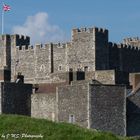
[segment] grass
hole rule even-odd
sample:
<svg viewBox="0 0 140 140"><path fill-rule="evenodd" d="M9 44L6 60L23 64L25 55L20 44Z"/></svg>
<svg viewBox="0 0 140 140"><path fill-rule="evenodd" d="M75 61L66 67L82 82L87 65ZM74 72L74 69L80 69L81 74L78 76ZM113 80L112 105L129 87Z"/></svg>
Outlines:
<svg viewBox="0 0 140 140"><path fill-rule="evenodd" d="M4 139L13 140L17 139L18 140L130 140L130 138L120 137L113 134L112 133L98 132L94 130L90 130L79 127L75 125L64 123L56 123L43 119L37 119L23 116L11 115L0 115L0 140ZM39 138L35 138L35 136L37 137ZM43 136L43 138L40 137ZM26 136L28 135L29 137ZM32 136L33 138L30 137Z"/></svg>

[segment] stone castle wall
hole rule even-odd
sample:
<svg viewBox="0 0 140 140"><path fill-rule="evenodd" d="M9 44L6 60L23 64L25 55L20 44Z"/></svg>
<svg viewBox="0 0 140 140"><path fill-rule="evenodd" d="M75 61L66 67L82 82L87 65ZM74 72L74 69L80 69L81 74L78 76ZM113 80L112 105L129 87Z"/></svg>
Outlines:
<svg viewBox="0 0 140 140"><path fill-rule="evenodd" d="M129 45L119 44L115 44L109 43L109 68L112 69L116 69L120 71L131 72L139 72L140 70L139 60L140 58L140 49L138 47L134 47Z"/></svg>
<svg viewBox="0 0 140 140"><path fill-rule="evenodd" d="M108 30L100 28L101 29L95 28L95 61L96 59L95 63L96 67L94 68L97 70L106 70L110 67L108 67L109 64L108 59L109 61L108 54L109 54L108 47Z"/></svg>
<svg viewBox="0 0 140 140"><path fill-rule="evenodd" d="M94 41L95 43L95 38L93 29L89 30L91 29L88 30L84 28L85 29L73 29L72 32L72 46L68 48L68 61L69 69L73 69L73 71L77 71L77 69L79 69L83 70L84 67L89 67L87 68L91 71L94 71L95 69L95 45Z"/></svg>
<svg viewBox="0 0 140 140"><path fill-rule="evenodd" d="M57 93L56 92L57 96L56 94L57 109L58 109L56 113L57 113L58 117L57 120L61 122L70 122L70 118L72 114L74 118L74 120L73 121L77 124L84 127L88 127L88 105L87 107L88 101L88 82L87 84L68 86L63 87L59 87Z"/></svg>
<svg viewBox="0 0 140 140"><path fill-rule="evenodd" d="M88 84L92 82L89 81L81 81L77 82L72 82L72 85L60 87L59 86L56 95L57 108L56 112L57 120L61 122L70 122L71 120L71 115L72 117L73 123L77 124L83 127L97 129L105 131L111 131L117 134L122 135L126 135L126 93L125 86L108 85L98 84L100 83L92 84Z"/></svg>
<svg viewBox="0 0 140 140"><path fill-rule="evenodd" d="M35 83L33 82L37 83L41 81L46 80L48 83L50 79L51 81L49 82L51 82L56 73L61 73L59 74L60 76L62 72L66 71L66 67L65 46L60 46L60 44L45 44L44 46L40 45L35 45L35 47L34 48L30 46L18 46L16 49L16 57L17 63L16 63L14 68L13 69L13 74L18 72L22 72L23 75L25 75L25 81Z"/></svg>
<svg viewBox="0 0 140 140"><path fill-rule="evenodd" d="M13 69L13 73L16 74L19 72L21 72L24 76L25 74L25 79L32 80L33 80L35 76L35 72L34 69L35 71L35 66L34 61L35 63L34 51L32 47L31 49L31 47L27 49L26 46L22 46L22 48L20 48L20 45L16 50L17 58L16 56L16 61L17 61L15 65L15 68Z"/></svg>
<svg viewBox="0 0 140 140"><path fill-rule="evenodd" d="M0 37L0 68L7 67L5 68L11 69L11 44L10 35L4 36L5 35L1 36Z"/></svg>
<svg viewBox="0 0 140 140"><path fill-rule="evenodd" d="M137 92L127 97L127 135L130 136L139 136L140 134L140 91L138 90Z"/></svg>
<svg viewBox="0 0 140 140"><path fill-rule="evenodd" d="M120 71L132 72L136 72L140 71L139 58L140 60L140 52L138 47L133 47L126 45L108 43L108 30L94 27L95 28L90 28L72 29L72 39L70 43L46 44L43 46L41 45L29 46L30 42L30 38L25 36L13 35L9 35L1 36L0 42L2 47L0 47L0 55L1 67L7 66L11 71L12 80L14 76L20 71L25 77L25 82L36 83L44 81L49 81L48 77L54 73L60 73L73 70L74 71L88 71L103 70L114 69Z"/></svg>
<svg viewBox="0 0 140 140"><path fill-rule="evenodd" d="M67 47L66 49L67 45L68 44L57 44L53 45L53 72L55 73L59 72L58 73L62 72L67 71L67 65L66 67L67 63L67 58L68 60L67 55Z"/></svg>
<svg viewBox="0 0 140 140"><path fill-rule="evenodd" d="M13 83L3 82L1 83L0 84L1 91L0 95L1 93L0 99L1 97L1 113L8 114L12 114L29 115L30 117L31 113L31 99L32 89L32 85L30 84L19 84Z"/></svg>
<svg viewBox="0 0 140 140"><path fill-rule="evenodd" d="M91 122L90 127L104 131L111 131L115 133L116 134L122 135L126 135L126 93L125 86L107 85L91 85L90 88L90 105L91 103L90 111L91 109L90 115L91 119L90 117Z"/></svg>
<svg viewBox="0 0 140 140"><path fill-rule="evenodd" d="M113 84L111 85L119 84L123 84L128 85L129 83L129 74L130 73L121 71L115 70L97 70L93 72L85 72L85 79L87 80L94 79L102 83L103 84Z"/></svg>
<svg viewBox="0 0 140 140"><path fill-rule="evenodd" d="M72 46L68 48L68 62L69 68L74 70L75 71L79 70L83 70L87 69L88 71L92 71L100 69L107 69L108 59L108 51L107 47L108 41L108 30L103 29L99 29L95 27L96 28L89 28L73 29L72 32ZM98 55L95 55L96 54Z"/></svg>
<svg viewBox="0 0 140 140"><path fill-rule="evenodd" d="M14 77L18 72L16 69L16 68L18 64L19 62L20 64L17 54L17 46L19 46L19 47L22 51L22 45L25 50L28 46L29 44L30 46L30 37L26 36L21 36L23 35L19 36L21 35L11 35L9 39L11 50L11 58L9 55L9 58L11 62L11 77L13 81ZM28 63L27 60L26 62ZM28 55L27 57L29 57Z"/></svg>
<svg viewBox="0 0 140 140"><path fill-rule="evenodd" d="M1 106L0 107L0 113L8 113L28 115L32 115L33 117L46 118L53 120L77 123L83 127L94 128L107 131L112 131L117 134L126 135L126 91L124 86L117 86L114 84L129 84L129 77L128 73L133 72L140 72L140 53L139 44L136 48L137 41L133 43L134 40L127 40L122 44L113 44L108 42L108 30L94 27L95 28L90 28L72 29L72 39L70 43L46 44L44 45L38 44L34 46L30 46L30 38L25 36L13 35L5 35L0 37L0 67L12 72L11 76L13 81L15 75L20 72L25 76L25 82L33 83L37 90L38 86L39 88L34 95L30 96L32 87L29 85L10 83L2 83L0 95ZM139 123L139 105L135 95L135 98L128 97L127 107L133 110L127 110L128 134L131 126L133 127L136 123ZM140 133L135 128L135 134ZM131 120L133 116L137 119ZM0 77L2 80L7 78ZM128 46L130 45L134 45L136 47ZM136 128L140 128L138 124ZM135 107L138 103L138 108ZM111 84L109 85L103 85L105 84ZM32 102L30 103L30 98Z"/></svg>
<svg viewBox="0 0 140 140"><path fill-rule="evenodd" d="M103 84L115 84L115 71L113 70L99 70L92 72L87 72L89 71L85 72L85 78L86 80L90 80L93 79L98 81L102 83Z"/></svg>
<svg viewBox="0 0 140 140"><path fill-rule="evenodd" d="M42 118L46 119L46 118L53 121L56 120L56 115L55 117L56 113L55 114L56 110L56 98L55 94L32 94L31 99L31 116L34 117L38 118Z"/></svg>

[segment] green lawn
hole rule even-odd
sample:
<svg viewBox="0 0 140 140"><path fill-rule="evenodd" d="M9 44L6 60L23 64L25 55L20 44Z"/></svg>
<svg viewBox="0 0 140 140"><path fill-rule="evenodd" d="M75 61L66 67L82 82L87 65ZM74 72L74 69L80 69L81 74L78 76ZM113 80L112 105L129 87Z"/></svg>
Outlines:
<svg viewBox="0 0 140 140"><path fill-rule="evenodd" d="M36 119L28 117L23 116L11 115L0 115L0 140L4 139L13 140L15 139L20 140L125 140L129 138L118 137L110 133L106 133L100 132L95 131L82 128L71 124L61 123L56 123L42 119ZM43 138L40 137L43 136ZM28 136L29 138L26 137ZM33 138L30 137L32 136ZM37 137L39 138L34 138Z"/></svg>

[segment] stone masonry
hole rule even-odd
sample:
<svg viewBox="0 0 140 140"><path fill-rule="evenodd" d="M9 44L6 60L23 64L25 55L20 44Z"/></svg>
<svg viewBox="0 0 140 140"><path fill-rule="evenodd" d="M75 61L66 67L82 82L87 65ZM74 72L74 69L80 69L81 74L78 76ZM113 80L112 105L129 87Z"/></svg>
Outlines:
<svg viewBox="0 0 140 140"><path fill-rule="evenodd" d="M39 118L44 118L55 121L74 123L87 128L91 128L104 131L110 131L116 134L123 135L140 135L140 128L137 122L140 122L139 103L140 98L139 93L139 76L137 76L134 83L130 80L132 75L135 73L140 74L140 38L125 38L121 44L112 43L108 41L109 31L106 29L93 27L91 28L86 28L72 29L71 42L61 43L37 44L34 46L30 46L30 37L19 35L1 35L0 38L0 96L0 113L7 113L28 115ZM24 75L25 84L16 83L15 77L17 74Z"/></svg>
<svg viewBox="0 0 140 140"><path fill-rule="evenodd" d="M128 96L127 101L127 135L130 136L140 135L140 118L139 120L140 114L140 90L138 89L136 93Z"/></svg>
<svg viewBox="0 0 140 140"><path fill-rule="evenodd" d="M109 85L90 85L90 101L91 113L90 117L91 121L90 127L98 129L98 130L111 131L117 134L122 135L126 135L126 95L126 91L125 86Z"/></svg>
<svg viewBox="0 0 140 140"><path fill-rule="evenodd" d="M21 82L21 84L6 82L1 82L0 85L0 103L1 101L0 108L0 114L4 113L5 114L12 114L29 115L30 117L31 113L31 101L32 85L30 84L22 84Z"/></svg>
<svg viewBox="0 0 140 140"><path fill-rule="evenodd" d="M1 36L1 52L0 57L1 67L8 67L11 71L11 76L13 80L15 75L20 71L25 77L25 82L32 83L45 83L51 82L50 76L54 73L60 73L70 71L85 71L106 70L111 70L113 69L125 72L140 72L140 67L139 63L140 55L139 47L136 47L136 42L134 47L129 45L131 45L131 41L128 40L123 42L125 44L116 44L108 42L108 30L100 28L95 27L91 28L72 29L72 37L71 42L54 44L52 43L43 45L41 44L37 44L34 46L30 46L30 38L28 37L16 35L5 35ZM63 82L65 79L59 79L59 76L55 76L54 79L58 79Z"/></svg>
<svg viewBox="0 0 140 140"><path fill-rule="evenodd" d="M46 118L50 120L55 121L56 119L56 98L55 94L46 94L40 93L42 94L34 94L30 97L32 98L31 102L32 100L31 104L32 108L31 109L31 116L34 117L41 118L45 119Z"/></svg>

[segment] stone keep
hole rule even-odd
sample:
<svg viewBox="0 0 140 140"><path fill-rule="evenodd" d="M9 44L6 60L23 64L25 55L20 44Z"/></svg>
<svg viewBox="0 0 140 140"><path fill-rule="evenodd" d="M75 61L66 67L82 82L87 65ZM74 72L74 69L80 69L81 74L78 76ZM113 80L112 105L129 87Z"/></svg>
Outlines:
<svg viewBox="0 0 140 140"><path fill-rule="evenodd" d="M72 32L72 45L69 49L68 47L68 64L69 68L74 70L75 71L79 69L79 70L83 70L88 69L89 71L93 71L101 69L107 69L108 67L108 47L107 49L108 43L108 30L104 29L96 28L82 28L80 29L73 29Z"/></svg>
<svg viewBox="0 0 140 140"><path fill-rule="evenodd" d="M7 67L11 72L11 76L13 81L15 75L20 71L25 77L25 82L30 83L48 83L55 82L55 80L62 82L66 81L65 79L59 76L60 73L70 71L87 71L106 70L113 69L126 72L136 72L140 71L140 67L139 63L140 55L139 47L134 47L130 46L131 42L128 38L127 41L124 41L125 44L116 44L108 42L108 30L100 28L92 27L94 28L87 28L73 29L72 34L71 41L66 43L51 43L43 45L41 44L36 44L34 47L30 45L30 38L26 36L12 35L2 35L0 38L1 49L0 54L1 67ZM134 45L138 45L139 40L136 40ZM55 79L54 81L51 79Z"/></svg>
<svg viewBox="0 0 140 140"><path fill-rule="evenodd" d="M74 119L73 123L75 123L83 127L89 128L93 128L99 130L107 131L111 131L114 133L122 135L126 135L126 93L125 86L108 85L96 84L91 84L87 83L79 83L81 84L76 83L72 84L74 85L59 87L57 92L56 95L57 108L56 115L57 120L60 121L69 122L70 120L71 115L73 115Z"/></svg>
<svg viewBox="0 0 140 140"><path fill-rule="evenodd" d="M127 89L122 85L115 85L118 84L124 84L129 86L129 72L140 72L140 58L139 39L127 39L121 44L115 44L108 41L108 30L94 27L92 28L87 28L73 29L72 34L71 41L66 43L51 43L43 45L38 43L34 47L30 45L30 38L26 36L12 35L2 35L0 38L0 69L5 70L0 72L0 80L9 80L3 73L11 74L12 82L16 74L20 72L25 76L25 83L33 83L35 88L39 88L37 92L31 96L32 88L30 84L21 85L5 83L0 83L1 87L5 87L0 89L0 100L3 104L0 104L0 113L15 113L27 115L32 115L33 117L46 118L59 121L72 121L84 127L93 128L106 131L111 131L117 134L124 135L134 135L139 134L139 124L133 134L130 127L139 121L139 109L136 111L137 115L131 110L135 109L135 104L140 100L135 100L140 96L126 97L126 93ZM90 79L95 79L94 83L89 83ZM11 92L11 89L17 89L15 92ZM137 119L131 121L134 115ZM19 110L16 106L20 107L24 110ZM21 92L24 99L20 96L19 92ZM128 110L128 106L132 107L132 109ZM15 96L18 101L15 103ZM3 98L7 102L2 102ZM27 100L31 98L31 103ZM127 99L132 102L126 102ZM10 106L7 105L10 100ZM129 103L134 103L134 106L133 106ZM43 94L36 94L41 92Z"/></svg>
<svg viewBox="0 0 140 140"><path fill-rule="evenodd" d="M1 60L4 64L1 65L6 66L11 70L12 79L14 79L14 75L18 73L18 72L22 72L23 75L25 75L25 82L33 82L33 81L37 83L44 80L48 78L51 73L60 73L66 71L64 72L71 70L75 71L78 70L87 70L92 71L100 69L104 69L104 70L108 68L108 30L94 27L95 28L89 28L73 29L72 32L72 41L68 43L49 44L45 44L44 46L41 45L29 46L30 42L30 38L25 36L13 35L3 35L1 38L1 45L4 53L0 55Z"/></svg>

